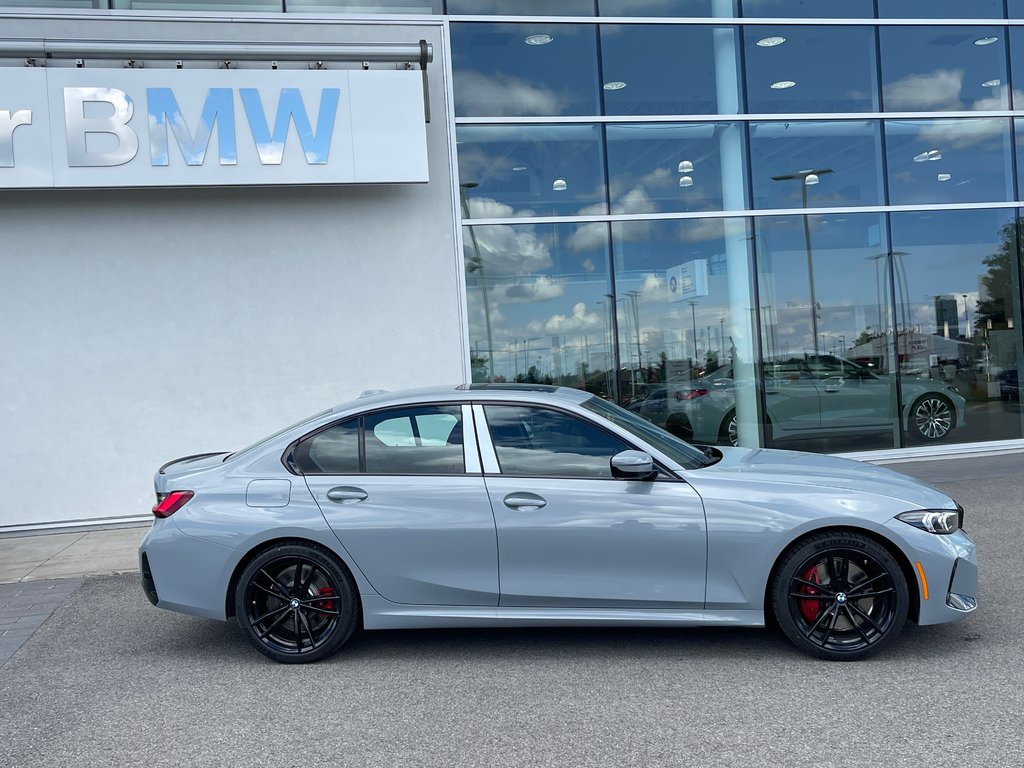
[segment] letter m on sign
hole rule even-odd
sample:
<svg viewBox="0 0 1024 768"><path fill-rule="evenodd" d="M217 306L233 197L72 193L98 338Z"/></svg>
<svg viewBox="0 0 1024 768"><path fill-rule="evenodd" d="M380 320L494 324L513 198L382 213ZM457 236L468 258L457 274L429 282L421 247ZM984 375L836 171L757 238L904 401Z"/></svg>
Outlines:
<svg viewBox="0 0 1024 768"><path fill-rule="evenodd" d="M314 135L299 89L295 88L281 88L272 136L269 129L265 113L258 90L254 88L240 88L239 92L246 112L259 157L262 165L281 165L290 125L293 121L308 165L327 165L340 95L340 88L322 88L316 131Z"/></svg>
<svg viewBox="0 0 1024 768"><path fill-rule="evenodd" d="M172 130L187 166L203 166L214 124L217 130L220 165L237 165L237 157L232 88L209 88L194 138L186 124L173 91L169 88L147 88L147 95L151 162L152 166L165 166L169 165L168 142L168 124Z"/></svg>

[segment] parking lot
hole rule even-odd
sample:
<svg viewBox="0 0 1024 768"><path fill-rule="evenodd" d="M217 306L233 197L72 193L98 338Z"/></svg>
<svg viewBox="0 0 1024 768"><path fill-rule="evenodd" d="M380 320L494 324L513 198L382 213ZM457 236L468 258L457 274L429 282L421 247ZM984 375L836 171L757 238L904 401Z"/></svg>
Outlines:
<svg viewBox="0 0 1024 768"><path fill-rule="evenodd" d="M275 666L251 648L234 625L195 619L151 608L133 575L86 579L0 671L0 766L212 765L351 766L858 766L1018 766L1024 764L1024 742L1019 721L1024 708L1024 655L1022 470L1024 455L894 466L932 481L965 503L967 530L978 543L981 566L980 609L964 623L934 627L909 626L890 650L867 662L836 664L805 658L773 631L718 629L571 629L414 631L359 634L337 657L316 666Z"/></svg>

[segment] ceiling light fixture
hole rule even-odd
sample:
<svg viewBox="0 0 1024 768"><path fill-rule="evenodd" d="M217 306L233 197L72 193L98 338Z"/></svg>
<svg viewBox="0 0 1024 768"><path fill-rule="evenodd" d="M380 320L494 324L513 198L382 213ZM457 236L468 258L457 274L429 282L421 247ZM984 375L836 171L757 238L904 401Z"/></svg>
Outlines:
<svg viewBox="0 0 1024 768"><path fill-rule="evenodd" d="M613 91L620 90L626 87L627 83L620 81L610 81L603 84L603 89L607 91Z"/></svg>
<svg viewBox="0 0 1024 768"><path fill-rule="evenodd" d="M995 36L987 36L979 38L974 41L974 45L979 46L985 46L990 45L998 41L999 38Z"/></svg>
<svg viewBox="0 0 1024 768"><path fill-rule="evenodd" d="M527 170L527 166L521 165L519 166L515 166L511 169L515 172L520 172L525 171Z"/></svg>
<svg viewBox="0 0 1024 768"><path fill-rule="evenodd" d="M565 191L567 188L567 183L565 179L560 177L555 179L552 185L552 190L557 192L561 191Z"/></svg>
<svg viewBox="0 0 1024 768"><path fill-rule="evenodd" d="M770 88L778 90L791 88L796 85L796 81L786 80L771 83Z"/></svg>
<svg viewBox="0 0 1024 768"><path fill-rule="evenodd" d="M682 174L685 173L689 173L693 172L694 168L693 163L688 160L680 161L677 167L677 172Z"/></svg>
<svg viewBox="0 0 1024 768"><path fill-rule="evenodd" d="M951 173L937 173L937 180L940 182L948 182L951 178Z"/></svg>
<svg viewBox="0 0 1024 768"><path fill-rule="evenodd" d="M679 187L688 187L692 186L694 182L692 177L688 175L682 175L679 180Z"/></svg>
<svg viewBox="0 0 1024 768"><path fill-rule="evenodd" d="M942 155L939 149L932 149L916 155L913 159L915 163L921 163L931 161L942 160Z"/></svg>
<svg viewBox="0 0 1024 768"><path fill-rule="evenodd" d="M1000 86L1002 84L1000 79L992 79L982 83L982 86L988 88L992 88Z"/></svg>
<svg viewBox="0 0 1024 768"><path fill-rule="evenodd" d="M546 45L552 42L554 38L548 34L534 34L526 37L524 41L527 45L536 46Z"/></svg>
<svg viewBox="0 0 1024 768"><path fill-rule="evenodd" d="M760 47L774 47L780 45L786 41L786 38L779 36L767 36L769 37L762 38L756 41L756 45Z"/></svg>
<svg viewBox="0 0 1024 768"><path fill-rule="evenodd" d="M815 173L808 173L804 178L804 184L807 186L815 185L819 183L820 180L818 175Z"/></svg>

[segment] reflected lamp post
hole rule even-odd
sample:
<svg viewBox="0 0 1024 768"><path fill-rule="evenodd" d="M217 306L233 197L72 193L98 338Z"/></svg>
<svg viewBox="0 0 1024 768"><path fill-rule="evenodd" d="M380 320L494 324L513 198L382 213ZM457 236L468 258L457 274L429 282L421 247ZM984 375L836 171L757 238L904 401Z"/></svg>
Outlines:
<svg viewBox="0 0 1024 768"><path fill-rule="evenodd" d="M962 296L965 306L965 339L973 338L972 337L970 325L970 321L968 299L968 294L964 293Z"/></svg>
<svg viewBox="0 0 1024 768"><path fill-rule="evenodd" d="M815 354L819 353L817 315L818 307L816 299L812 252L808 217L806 212L803 216L803 225L809 284L812 327L812 337L815 348ZM801 202L803 210L807 208L807 187L819 183L819 176L833 173L832 169L825 168L800 171L796 173L770 177L776 181L799 180L801 185Z"/></svg>
<svg viewBox="0 0 1024 768"><path fill-rule="evenodd" d="M695 307L698 303L693 300L687 300L691 308L691 314L693 337L694 355L693 359L694 365L693 367L697 367L698 352L697 345L697 335L695 315Z"/></svg>
<svg viewBox="0 0 1024 768"><path fill-rule="evenodd" d="M473 255L467 268L467 273L477 272L481 286L483 299L488 353L488 374L486 378L489 382L494 380L494 356L492 330L489 303L489 290L484 273L484 267L483 258L480 252L474 227L468 226L473 251ZM460 183L459 192L461 209L464 221L470 219L469 205L466 195L466 190L476 188L480 184L472 181Z"/></svg>
<svg viewBox="0 0 1024 768"><path fill-rule="evenodd" d="M638 290L632 290L627 292L631 305L636 339L638 362L638 371L642 371L641 341L640 332L638 308L638 297L642 292Z"/></svg>

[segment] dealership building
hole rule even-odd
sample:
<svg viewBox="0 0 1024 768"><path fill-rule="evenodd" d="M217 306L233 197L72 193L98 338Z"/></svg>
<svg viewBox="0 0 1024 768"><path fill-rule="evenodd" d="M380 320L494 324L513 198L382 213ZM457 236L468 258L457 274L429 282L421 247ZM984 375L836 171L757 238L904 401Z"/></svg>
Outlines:
<svg viewBox="0 0 1024 768"><path fill-rule="evenodd" d="M0 532L140 520L152 504L152 474L177 455L240 448L300 418L370 390L468 381L543 383L585 388L698 442L799 449L882 460L1024 449L1020 396L1024 153L1024 0L255 0L232 2L0 0L0 429L5 445Z"/></svg>

